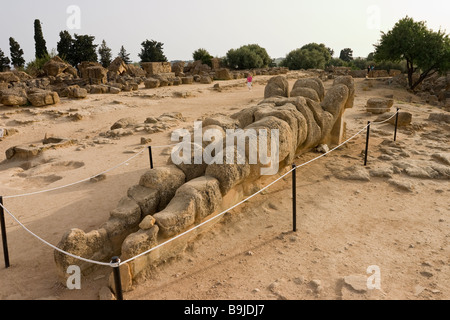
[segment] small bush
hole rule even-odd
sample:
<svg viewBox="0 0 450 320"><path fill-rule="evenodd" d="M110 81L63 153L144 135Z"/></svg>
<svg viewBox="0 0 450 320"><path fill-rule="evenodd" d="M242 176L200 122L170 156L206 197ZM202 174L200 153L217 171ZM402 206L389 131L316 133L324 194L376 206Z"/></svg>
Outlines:
<svg viewBox="0 0 450 320"><path fill-rule="evenodd" d="M272 62L272 60L265 49L256 44L249 44L241 47L237 49L231 49L227 52L226 57L224 60L229 68L234 69L248 69L268 67Z"/></svg>
<svg viewBox="0 0 450 320"><path fill-rule="evenodd" d="M193 59L196 61L202 61L202 63L212 67L212 64L211 59L213 58L206 49L200 48L193 53Z"/></svg>
<svg viewBox="0 0 450 320"><path fill-rule="evenodd" d="M42 73L42 69L45 64L54 57L56 56L56 54L53 50L50 54L46 54L42 57L41 58L37 58L26 65L25 70L26 73L34 77L38 76Z"/></svg>

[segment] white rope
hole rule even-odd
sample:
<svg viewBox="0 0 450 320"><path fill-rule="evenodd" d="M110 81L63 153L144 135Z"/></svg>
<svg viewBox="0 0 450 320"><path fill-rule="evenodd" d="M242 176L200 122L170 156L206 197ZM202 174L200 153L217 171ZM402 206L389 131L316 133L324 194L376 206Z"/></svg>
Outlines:
<svg viewBox="0 0 450 320"><path fill-rule="evenodd" d="M292 171L295 169L292 169L271 183L254 194L236 204L211 218L186 231L152 248L133 257L120 263L121 265L132 261L142 256L147 254L156 249L177 239L190 232L219 217L238 206L252 198L278 181L283 178L287 175Z"/></svg>
<svg viewBox="0 0 450 320"><path fill-rule="evenodd" d="M347 143L358 135L366 129L368 125L367 125L355 134L350 138L336 147L321 155L315 158L293 168L269 184L250 196L241 201L224 211L188 230L158 245L127 260L120 262L121 265L130 262L159 248L166 244L171 242L200 227L217 218L221 216L257 195L282 179L293 171L314 161L317 160L335 150Z"/></svg>
<svg viewBox="0 0 450 320"><path fill-rule="evenodd" d="M389 109L389 112L391 108L383 107L369 107L365 106L361 108L365 108L371 110L384 110Z"/></svg>
<svg viewBox="0 0 450 320"><path fill-rule="evenodd" d="M399 112L399 110L396 112L389 118L380 122L371 122L371 124L382 124L389 121L390 120L396 116Z"/></svg>
<svg viewBox="0 0 450 320"><path fill-rule="evenodd" d="M62 253L77 259L87 262L101 265L110 266L112 265L109 263L100 262L88 259L78 256L75 255L65 251L51 244L34 233L30 230L17 219L4 205L0 203L0 205L17 223L25 230L33 236L45 244L58 251Z"/></svg>
<svg viewBox="0 0 450 320"><path fill-rule="evenodd" d="M174 144L165 145L155 146L151 146L152 149L159 148L163 148L176 146L180 143L176 143Z"/></svg>
<svg viewBox="0 0 450 320"><path fill-rule="evenodd" d="M107 173L127 163L135 158L145 151L146 147L134 155L130 158L113 167L95 175L76 182L70 183L65 185L52 188L23 194L13 195L7 196L3 196L4 199L15 198L29 196L44 193L53 191L65 188L88 181L91 179Z"/></svg>
<svg viewBox="0 0 450 320"><path fill-rule="evenodd" d="M43 190L39 191L22 194L6 196L3 196L4 199L15 198L28 196L49 192L54 191L65 188L85 182L90 180L91 179L107 173L121 166L122 166L135 158L145 151L149 147L145 147L136 154L130 158L113 167L95 175L84 179L82 180L71 183L61 186ZM174 146L178 144L172 144L170 145L150 146L153 148L151 149L158 148L164 148Z"/></svg>
<svg viewBox="0 0 450 320"><path fill-rule="evenodd" d="M90 177L86 178L82 180L71 183L61 186L43 190L39 191L22 194L17 195L3 196L4 199L23 197L28 196L45 193L62 189L88 181L91 179L107 173L127 163L135 158L145 151L149 147L145 147L135 155L119 164L109 169ZM382 124L388 121L394 117L399 111L395 113L389 118L380 122L371 122L371 124ZM162 148L171 147L179 144L168 144L170 145L151 146L152 149L157 148ZM364 129L368 127L366 126Z"/></svg>

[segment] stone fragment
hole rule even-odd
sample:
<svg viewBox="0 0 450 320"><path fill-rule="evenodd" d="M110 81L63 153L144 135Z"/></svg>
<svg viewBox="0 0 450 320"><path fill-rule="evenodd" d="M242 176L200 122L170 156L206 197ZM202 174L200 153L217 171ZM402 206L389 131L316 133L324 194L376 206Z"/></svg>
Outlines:
<svg viewBox="0 0 450 320"><path fill-rule="evenodd" d="M367 277L362 275L348 275L350 276L345 276L343 279L345 284L355 291L360 293L364 293L368 290L367 285Z"/></svg>
<svg viewBox="0 0 450 320"><path fill-rule="evenodd" d="M289 84L285 76L277 76L270 79L265 87L264 98L265 99L273 97L289 97L290 92L289 91Z"/></svg>
<svg viewBox="0 0 450 320"><path fill-rule="evenodd" d="M398 115L398 121L397 126L402 127L410 125L412 121L412 114L408 112L399 112ZM391 112L387 112L379 116L375 121L376 122L382 122L388 119L389 119L387 122L393 125L395 125L396 119L395 113Z"/></svg>
<svg viewBox="0 0 450 320"><path fill-rule="evenodd" d="M350 76L339 76L334 79L333 86L341 84L347 86L349 94L348 93L348 98L345 105L345 109L353 108L354 104L355 92L355 88L354 79Z"/></svg>
<svg viewBox="0 0 450 320"><path fill-rule="evenodd" d="M152 188L148 188L140 185L135 185L128 189L127 195L135 201L139 206L144 217L148 215L152 215L157 211L160 200L159 198L159 194L158 190Z"/></svg>
<svg viewBox="0 0 450 320"><path fill-rule="evenodd" d="M388 182L392 185L398 189L402 191L412 192L414 191L414 187L412 183L410 181L394 179L389 179Z"/></svg>
<svg viewBox="0 0 450 320"><path fill-rule="evenodd" d="M340 171L335 172L336 177L340 179L347 180L349 180L370 181L370 175L368 171L364 168L360 166L356 165L351 167L350 167L343 170L338 170Z"/></svg>
<svg viewBox="0 0 450 320"><path fill-rule="evenodd" d="M168 204L175 194L177 189L186 182L186 177L183 171L178 168L174 165L166 165L168 166L158 167L148 171L143 175L141 176L139 184L145 187L158 190L159 194L160 202L158 206L158 210L162 210Z"/></svg>
<svg viewBox="0 0 450 320"><path fill-rule="evenodd" d="M394 99L378 98L372 98L367 101L366 107L366 111L375 114L381 114L387 112L389 112L392 107L394 103Z"/></svg>
<svg viewBox="0 0 450 320"><path fill-rule="evenodd" d="M159 226L154 225L146 229L140 229L136 232L132 233L126 237L122 244L121 251L124 259L128 259L136 256L143 252L148 250L157 245L158 241ZM151 216L148 216L147 219L151 218Z"/></svg>

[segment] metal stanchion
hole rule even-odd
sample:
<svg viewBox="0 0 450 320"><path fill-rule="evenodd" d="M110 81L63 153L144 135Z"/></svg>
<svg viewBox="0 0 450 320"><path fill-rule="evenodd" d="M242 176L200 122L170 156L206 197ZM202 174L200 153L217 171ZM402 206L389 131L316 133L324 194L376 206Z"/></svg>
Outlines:
<svg viewBox="0 0 450 320"><path fill-rule="evenodd" d="M1 228L2 238L3 250L4 256L5 268L10 268L9 255L8 247L7 243L6 226L4 214L3 203L3 198L4 197L0 196L0 202L2 206L0 206L0 218Z"/></svg>
<svg viewBox="0 0 450 320"><path fill-rule="evenodd" d="M369 120L368 122L366 138L365 157L364 155L364 166L368 165L367 164L368 150L369 144L370 130L370 126L371 122Z"/></svg>
<svg viewBox="0 0 450 320"><path fill-rule="evenodd" d="M123 300L123 295L121 281L120 271L120 267L119 265L120 261L119 257L116 256L112 258L111 263L117 264L117 266L113 267L114 280L115 284L115 291L117 300Z"/></svg>
<svg viewBox="0 0 450 320"><path fill-rule="evenodd" d="M292 174L292 196L293 200L292 204L293 214L293 232L296 232L297 230L296 220L297 216L296 209L296 165L294 164L291 166L293 167Z"/></svg>
<svg viewBox="0 0 450 320"><path fill-rule="evenodd" d="M151 169L155 168L154 167L153 162L152 151L152 147L150 146L148 147L149 151L150 165Z"/></svg>
<svg viewBox="0 0 450 320"><path fill-rule="evenodd" d="M395 123L394 141L395 142L397 138L397 132L398 124L399 110L401 109L397 108L397 111Z"/></svg>

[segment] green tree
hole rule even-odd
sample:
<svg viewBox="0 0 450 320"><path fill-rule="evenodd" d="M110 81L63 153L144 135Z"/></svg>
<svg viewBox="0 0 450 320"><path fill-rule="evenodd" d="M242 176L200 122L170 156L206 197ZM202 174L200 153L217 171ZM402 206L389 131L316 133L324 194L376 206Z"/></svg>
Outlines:
<svg viewBox="0 0 450 320"><path fill-rule="evenodd" d="M344 67L348 66L348 63L340 58L331 58L328 64L328 66L339 67Z"/></svg>
<svg viewBox="0 0 450 320"><path fill-rule="evenodd" d="M306 50L311 50L309 51L315 50L323 56L325 63L325 65L327 65L329 61L330 61L335 51L330 48L326 47L326 45L322 43L322 44L313 43L309 43L300 48Z"/></svg>
<svg viewBox="0 0 450 320"><path fill-rule="evenodd" d="M36 19L34 22L34 29L35 49L35 57L37 58L41 58L45 57L48 53L46 46L46 42L43 35L42 28L40 20Z"/></svg>
<svg viewBox="0 0 450 320"><path fill-rule="evenodd" d="M281 65L287 67L292 70L307 69L324 69L326 65L326 61L321 53L315 49L295 49L289 53L283 61Z"/></svg>
<svg viewBox="0 0 450 320"><path fill-rule="evenodd" d="M262 62L262 67L267 67L272 63L272 59L267 52L266 49L256 44L251 44L246 46L250 51L254 52L261 58Z"/></svg>
<svg viewBox="0 0 450 320"><path fill-rule="evenodd" d="M196 61L202 61L202 63L207 65L211 67L212 65L211 59L213 58L206 49L202 48L200 48L193 53L193 59Z"/></svg>
<svg viewBox="0 0 450 320"><path fill-rule="evenodd" d="M450 68L450 43L449 36L440 30L436 32L427 28L425 22L417 22L407 16L398 21L391 30L386 33L382 32L381 39L378 44L374 45L375 49L374 57L377 62L389 60L395 62L399 62L406 60L408 75L408 81L410 89L414 90L424 79L437 72L447 72ZM419 77L415 82L412 75L417 71L421 72Z"/></svg>
<svg viewBox="0 0 450 320"><path fill-rule="evenodd" d="M310 43L298 49L293 50L287 54L285 59L281 62L281 66L287 67L292 70L307 69L324 69L330 62L332 58L332 54L333 50L325 46L324 44Z"/></svg>
<svg viewBox="0 0 450 320"><path fill-rule="evenodd" d="M238 69L247 69L268 67L272 62L272 58L270 57L265 49L256 44L250 44L248 45L244 45L237 49L231 49L226 53L225 61L229 68Z"/></svg>
<svg viewBox="0 0 450 320"><path fill-rule="evenodd" d="M98 50L98 53L100 57L100 62L104 68L106 68L111 64L112 60L112 51L107 45L105 40L103 40Z"/></svg>
<svg viewBox="0 0 450 320"><path fill-rule="evenodd" d="M75 66L84 61L94 62L98 62L97 50L96 52L97 45L94 44L95 37L87 35L79 35L75 34L72 43L68 60L73 66Z"/></svg>
<svg viewBox="0 0 450 320"><path fill-rule="evenodd" d="M15 69L23 68L25 64L25 60L23 57L24 53L19 44L14 38L10 37L9 40L10 47L11 61L11 62Z"/></svg>
<svg viewBox="0 0 450 320"><path fill-rule="evenodd" d="M122 45L118 54L118 58L119 57L123 60L125 64L129 64L131 63L131 59L129 58L130 54L126 51L123 45Z"/></svg>
<svg viewBox="0 0 450 320"><path fill-rule="evenodd" d="M71 35L68 31L65 30L60 32L59 37L60 35L60 40L57 44L57 49L58 55L61 59L65 60L69 60L70 55L73 41L73 39Z"/></svg>
<svg viewBox="0 0 450 320"><path fill-rule="evenodd" d="M353 60L353 50L350 48L346 48L342 50L341 49L340 55L340 59L346 62L351 62L349 61Z"/></svg>
<svg viewBox="0 0 450 320"><path fill-rule="evenodd" d="M167 59L163 52L163 48L164 44L163 43L152 40L147 40L141 43L142 47L141 52L142 53L138 54L141 60L141 62L167 62Z"/></svg>
<svg viewBox="0 0 450 320"><path fill-rule="evenodd" d="M0 48L0 72L3 72L9 70L10 66L10 60L7 56L6 57L4 53Z"/></svg>
<svg viewBox="0 0 450 320"><path fill-rule="evenodd" d="M367 69L370 65L369 61L365 58L358 57L356 58L355 58L349 62L349 66L353 69L358 70L363 70Z"/></svg>

